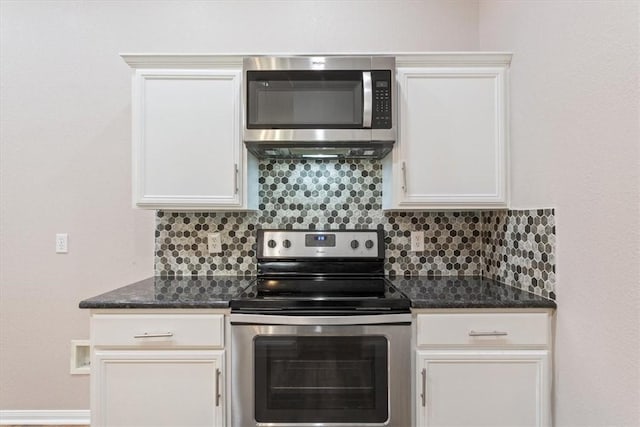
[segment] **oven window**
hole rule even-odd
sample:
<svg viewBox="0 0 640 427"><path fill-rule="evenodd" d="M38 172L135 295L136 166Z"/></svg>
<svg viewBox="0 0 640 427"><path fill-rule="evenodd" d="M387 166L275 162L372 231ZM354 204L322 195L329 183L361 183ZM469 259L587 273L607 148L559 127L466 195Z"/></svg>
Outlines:
<svg viewBox="0 0 640 427"><path fill-rule="evenodd" d="M254 339L255 359L255 417L257 422L290 423L384 423L388 418L388 341L382 336L259 336Z"/></svg>
<svg viewBox="0 0 640 427"><path fill-rule="evenodd" d="M363 93L362 72L356 71L247 71L247 129L271 129L362 128L363 114Z"/></svg>

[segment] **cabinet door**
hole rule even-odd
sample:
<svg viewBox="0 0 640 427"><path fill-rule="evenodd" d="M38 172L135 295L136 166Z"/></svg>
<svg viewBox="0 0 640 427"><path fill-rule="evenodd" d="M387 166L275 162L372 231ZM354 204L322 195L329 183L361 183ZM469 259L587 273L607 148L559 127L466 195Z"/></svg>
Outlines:
<svg viewBox="0 0 640 427"><path fill-rule="evenodd" d="M507 165L505 87L505 67L417 68L398 68L399 100L399 133L398 150L393 161L394 201L397 207L423 209L448 208L501 207L507 206Z"/></svg>
<svg viewBox="0 0 640 427"><path fill-rule="evenodd" d="M548 351L527 351L462 351L454 352L418 351L417 356L416 399L418 425L422 427L450 426L489 427L546 426L550 425L549 412Z"/></svg>
<svg viewBox="0 0 640 427"><path fill-rule="evenodd" d="M135 71L133 87L133 163L134 203L140 207L167 209L173 208L188 209L219 209L242 208L245 201L243 193L247 155L240 137L239 110L241 70L143 70Z"/></svg>
<svg viewBox="0 0 640 427"><path fill-rule="evenodd" d="M222 388L224 384L223 351L169 350L158 350L154 351L96 350L93 361L96 367L92 372L92 422L92 427L200 427L223 426L223 410L224 406Z"/></svg>

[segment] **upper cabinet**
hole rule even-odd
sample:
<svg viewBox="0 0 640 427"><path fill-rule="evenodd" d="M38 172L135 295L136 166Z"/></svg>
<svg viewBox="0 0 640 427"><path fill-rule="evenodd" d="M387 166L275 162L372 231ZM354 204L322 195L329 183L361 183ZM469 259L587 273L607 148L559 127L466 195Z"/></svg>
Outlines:
<svg viewBox="0 0 640 427"><path fill-rule="evenodd" d="M123 59L133 68L132 127L133 162L133 202L136 207L156 209L203 210L232 210L255 209L257 199L254 158L247 152L241 139L241 105L242 58L226 56L160 55L123 55Z"/></svg>
<svg viewBox="0 0 640 427"><path fill-rule="evenodd" d="M508 174L508 70L511 54L473 54L428 54L397 57L399 137L394 151L384 159L383 194L383 209L394 210L506 208L509 202Z"/></svg>
<svg viewBox="0 0 640 427"><path fill-rule="evenodd" d="M383 208L387 210L481 209L508 208L509 202L508 112L508 70L512 55L492 53L429 53L397 56L397 81L398 139L392 153L383 160ZM123 59L133 68L132 129L133 161L133 202L136 207L169 210L245 210L257 208L257 161L246 149L241 134L242 57L219 55L123 55Z"/></svg>

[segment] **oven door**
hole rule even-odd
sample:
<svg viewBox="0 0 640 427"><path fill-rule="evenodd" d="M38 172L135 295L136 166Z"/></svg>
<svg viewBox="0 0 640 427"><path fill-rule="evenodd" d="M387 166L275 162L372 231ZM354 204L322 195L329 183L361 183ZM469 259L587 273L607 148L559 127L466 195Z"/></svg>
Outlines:
<svg viewBox="0 0 640 427"><path fill-rule="evenodd" d="M410 426L410 314L361 316L309 317L231 314L232 349L232 425L236 427L259 426Z"/></svg>

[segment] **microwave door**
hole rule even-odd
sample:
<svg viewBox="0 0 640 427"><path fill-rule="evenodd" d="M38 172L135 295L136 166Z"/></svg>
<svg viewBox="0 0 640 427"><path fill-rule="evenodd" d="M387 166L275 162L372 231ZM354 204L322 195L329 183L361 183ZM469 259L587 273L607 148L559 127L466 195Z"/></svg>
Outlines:
<svg viewBox="0 0 640 427"><path fill-rule="evenodd" d="M324 130L337 129L356 129L370 128L372 105L372 88L371 73L351 70L282 70L278 71L247 71L247 129L275 130L282 129L291 130L320 129ZM365 127L365 120L370 123Z"/></svg>
<svg viewBox="0 0 640 427"><path fill-rule="evenodd" d="M371 75L371 71L365 71L362 73L363 91L363 115L362 113L363 121L363 128L371 128L372 111L373 101L373 95Z"/></svg>

